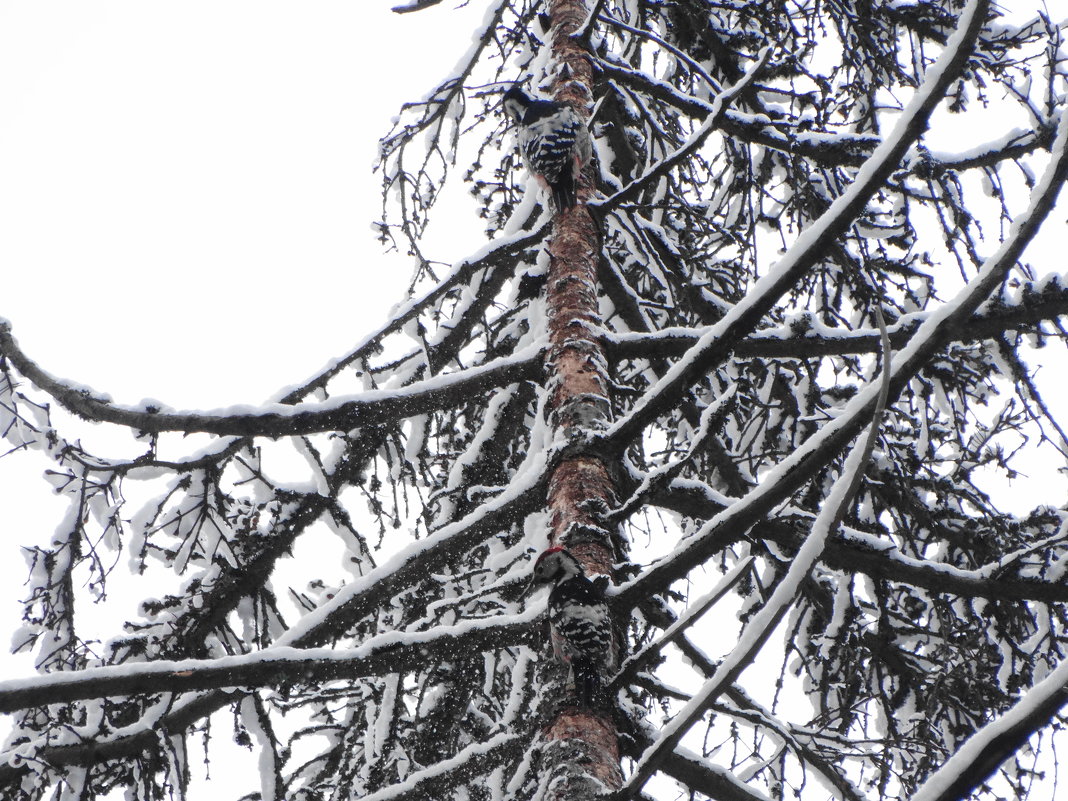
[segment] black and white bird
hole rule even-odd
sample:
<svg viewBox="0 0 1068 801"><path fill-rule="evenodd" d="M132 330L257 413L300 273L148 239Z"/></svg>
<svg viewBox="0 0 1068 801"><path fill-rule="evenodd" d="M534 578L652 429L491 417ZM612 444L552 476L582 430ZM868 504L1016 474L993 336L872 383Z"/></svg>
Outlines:
<svg viewBox="0 0 1068 801"><path fill-rule="evenodd" d="M543 552L535 562L528 590L544 584L552 584L548 602L551 642L556 659L569 667L571 681L580 704L588 708L594 706L597 696L614 672L618 662L617 649L609 608L602 590L587 578L581 565L571 553L562 547L552 547Z"/></svg>
<svg viewBox="0 0 1068 801"><path fill-rule="evenodd" d="M576 205L577 177L592 157L592 145L586 125L579 115L566 103L531 98L520 87L513 87L504 94L503 107L516 124L518 144L527 168L543 188L550 192L558 212Z"/></svg>

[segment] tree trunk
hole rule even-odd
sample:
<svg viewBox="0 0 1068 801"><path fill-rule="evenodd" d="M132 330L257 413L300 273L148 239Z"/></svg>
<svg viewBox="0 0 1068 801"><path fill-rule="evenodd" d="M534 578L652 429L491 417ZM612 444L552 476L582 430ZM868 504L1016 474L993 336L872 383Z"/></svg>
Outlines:
<svg viewBox="0 0 1068 801"><path fill-rule="evenodd" d="M591 333L601 325L596 270L601 237L584 203L592 193L589 175L584 173L578 184L579 204L556 215L553 237L549 245L550 263L547 290L548 325L551 345L547 367L551 396L549 406L553 431L560 437L580 444L585 434L598 432L610 420L607 367L603 343ZM569 704L554 706L544 729L543 799L581 799L600 795L606 787L616 789L622 785L618 738L611 708L588 709ZM564 459L552 474L548 494L553 544L565 545L582 563L588 576L609 575L615 559L611 531L603 524L603 512L616 504L616 493L605 463L594 455L582 454ZM583 45L570 36L585 20L588 12L584 0L553 0L549 5L553 53L557 71L553 88L556 100L570 104L586 119L591 93L591 65ZM558 698L563 695L549 692L546 696Z"/></svg>

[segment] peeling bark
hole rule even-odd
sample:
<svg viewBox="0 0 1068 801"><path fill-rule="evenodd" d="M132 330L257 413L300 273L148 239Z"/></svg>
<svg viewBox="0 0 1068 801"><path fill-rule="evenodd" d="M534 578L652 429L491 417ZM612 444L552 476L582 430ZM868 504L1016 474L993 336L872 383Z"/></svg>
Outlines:
<svg viewBox="0 0 1068 801"><path fill-rule="evenodd" d="M594 333L601 325L598 300L597 268L601 237L585 204L592 192L589 176L583 173L578 182L579 204L556 215L553 235L548 247L550 258L547 300L550 347L546 366L550 392L549 415L555 433L576 443L603 429L611 417L604 343ZM622 785L618 738L610 709L593 710L553 703L542 733L545 741L541 799L591 798ZM605 463L594 456L580 454L563 459L550 478L547 502L551 515L551 541L567 546L582 563L588 575L610 575L614 560L613 537L603 521L604 514L615 502L617 494ZM556 100L569 103L586 119L591 92L592 66L583 45L569 35L580 27L588 13L583 0L554 0L549 6L557 71L553 85Z"/></svg>

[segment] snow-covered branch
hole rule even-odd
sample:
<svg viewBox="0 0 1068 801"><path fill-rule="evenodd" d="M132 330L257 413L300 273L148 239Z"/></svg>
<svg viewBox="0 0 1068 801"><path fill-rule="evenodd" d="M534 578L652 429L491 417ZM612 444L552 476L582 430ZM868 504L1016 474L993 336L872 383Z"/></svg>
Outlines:
<svg viewBox="0 0 1068 801"><path fill-rule="evenodd" d="M279 640L280 644L305 647L323 644L349 626L353 620L368 614L423 578L444 566L456 552L466 550L493 534L507 529L514 522L522 520L536 509L547 485L548 471L546 463L538 462L531 466L530 471L497 496L488 500L461 519L443 527L425 539L414 542L391 559L341 589L330 601L306 616Z"/></svg>
<svg viewBox="0 0 1068 801"><path fill-rule="evenodd" d="M323 404L309 404L292 407L277 405L253 412L242 409L216 414L162 412L155 409L118 406L86 389L56 379L31 360L19 347L6 322L0 322L0 350L23 375L73 413L89 420L118 424L146 432L180 431L185 433L200 432L229 436L288 436L327 431L347 431L357 427L392 422L456 405L461 401L495 388L536 377L541 370L542 356L541 347L533 347L482 366L429 379L398 390L371 390L357 397L339 398Z"/></svg>
<svg viewBox="0 0 1068 801"><path fill-rule="evenodd" d="M770 801L770 797L739 781L730 771L701 759L695 754L680 748L666 755L660 767L661 771L694 791L722 801Z"/></svg>
<svg viewBox="0 0 1068 801"><path fill-rule="evenodd" d="M449 660L460 654L523 644L538 614L528 613L511 618L505 623L492 619L410 633L390 632L349 650L274 647L250 654L206 660L163 660L145 663L132 663L0 681L0 712L8 713L29 707L113 696L166 692L176 693L233 687L276 687L283 684L350 680L372 675L409 671L435 660Z"/></svg>
<svg viewBox="0 0 1068 801"><path fill-rule="evenodd" d="M1038 685L1028 690L1010 710L978 731L936 771L930 775L917 792L911 796L911 801L963 801L991 776L996 769L1027 743L1028 739L1049 724L1053 718L1068 702L1068 659Z"/></svg>
<svg viewBox="0 0 1068 801"><path fill-rule="evenodd" d="M534 463L522 481L517 481L498 496L483 504L462 519L443 528L426 539L414 543L386 563L345 587L330 601L307 615L278 640L277 647L307 648L321 645L340 635L356 620L396 597L399 593L442 567L458 552L497 532L504 530L536 509L544 496L547 474L545 464ZM145 727L133 726L110 739L90 744L48 745L39 750L37 757L53 764L79 764L94 758L115 758L139 753L156 742L156 731L160 726L170 731L182 731L230 702L233 694L224 690L215 690L178 705L159 721L147 721ZM0 784L11 781L26 766L24 762L14 765L0 765Z"/></svg>
<svg viewBox="0 0 1068 801"><path fill-rule="evenodd" d="M632 797L639 792L668 755L674 751L685 734L703 716L710 706L740 675L771 636L798 594L801 584L817 564L829 536L839 525L859 485L872 453L889 392L889 345L884 326L882 332L884 346L882 370L867 434L851 450L810 531L784 576L764 605L748 622L739 642L724 659L699 692L664 729L659 739L644 752L635 769L623 797Z"/></svg>
<svg viewBox="0 0 1068 801"><path fill-rule="evenodd" d="M880 142L877 136L858 134L843 134L835 135L810 133L803 137L790 136L776 129L770 119L728 109L722 118L719 126L725 133L743 140L785 152L802 154L824 163L848 166L860 166ZM679 110L689 116L703 121L712 111L712 104L679 91L670 84L653 78L643 71L632 69L621 63L602 60L598 66L608 78Z"/></svg>
<svg viewBox="0 0 1068 801"><path fill-rule="evenodd" d="M439 4L442 0L411 0L409 2L392 7L391 10L396 13L401 14L409 13L419 11Z"/></svg>
<svg viewBox="0 0 1068 801"><path fill-rule="evenodd" d="M449 293L455 291L479 271L488 270L509 275L513 272L519 255L527 249L536 245L548 232L548 226L544 225L529 231L521 231L511 235L503 236L484 246L468 257L458 262L431 288L399 305L393 312L387 322L363 338L359 344L344 356L333 361L325 368L293 389L288 391L279 399L280 403L295 404L313 392L326 387L331 379L348 367L368 357L379 349L384 338L401 330L421 315L432 311L435 304ZM448 361L456 354L450 353L438 357L443 361Z"/></svg>
<svg viewBox="0 0 1068 801"><path fill-rule="evenodd" d="M499 733L483 743L472 744L451 758L427 767L408 776L403 781L364 797L363 801L389 801L440 797L440 795L465 781L486 773L489 769L521 754L523 736L515 733Z"/></svg>
<svg viewBox="0 0 1068 801"><path fill-rule="evenodd" d="M780 464L774 476L767 477L763 484L713 518L703 529L702 533L620 590L621 601L630 602L652 591L661 591L723 546L723 537L746 531L804 483L816 468L829 462L848 441L867 425L878 394L870 387L848 403L841 415L829 423ZM1034 194L1028 211L1014 224L1012 232L999 250L987 260L980 272L953 301L940 308L925 320L904 351L897 354L891 368L891 396L895 395L949 339L952 330L968 319L1003 279L1053 207L1055 198L1068 173L1068 115L1063 115L1052 160ZM608 437L615 438L624 426L618 426Z"/></svg>
<svg viewBox="0 0 1068 801"><path fill-rule="evenodd" d="M787 290L824 255L832 244L850 225L928 125L928 119L966 62L982 27L988 1L976 0L961 17L961 23L952 43L928 72L925 82L903 113L892 131L858 173L854 182L811 227L805 230L779 263L750 290L668 373L643 395L629 415L615 424L609 436L629 443L653 420L673 405L688 387L725 359L740 339L756 329L760 321Z"/></svg>
<svg viewBox="0 0 1068 801"><path fill-rule="evenodd" d="M736 565L722 578L717 586L703 597L690 603L686 610L659 638L628 657L623 663L609 685L617 686L627 681L637 672L656 659L664 647L681 637L689 628L732 589L752 567L753 557L747 557Z"/></svg>
<svg viewBox="0 0 1068 801"><path fill-rule="evenodd" d="M783 327L759 331L739 341L733 349L733 355L742 358L808 358L874 353L879 350L879 331L872 329L835 329L820 325L814 315L802 314ZM1068 289L1061 275L1054 274L1038 282L1025 284L1012 299L995 299L946 334L948 342L971 342L994 338L1008 331L1032 328L1040 323L1068 315ZM662 329L654 333L630 333L606 334L606 349L612 359L661 357L682 355L702 337L702 329ZM931 312L915 312L903 316L888 327L892 348L901 350Z"/></svg>
<svg viewBox="0 0 1068 801"><path fill-rule="evenodd" d="M764 115L756 115L730 109L723 115L718 127L725 133L741 141L763 146L787 154L808 158L821 165L859 167L871 156L881 141L878 136L855 133L828 133L813 131L799 132L792 129L780 130L780 124ZM913 166L917 173L928 174L990 167L1006 161L1017 159L1050 147L1055 127L1050 124L1027 130L1013 130L993 141L970 149L965 153L930 153ZM679 91L668 83L654 79L646 73L619 63L602 60L598 65L607 78L675 108L695 119L704 120L712 113L712 104Z"/></svg>
<svg viewBox="0 0 1068 801"><path fill-rule="evenodd" d="M608 197L589 204L591 208L602 213L637 197L643 189L653 185L692 154L698 150L712 132L717 129L729 105L750 86L760 72L768 63L773 48L769 46L759 56L746 74L736 83L720 92L716 97L707 119L685 144L650 167L626 186Z"/></svg>
<svg viewBox="0 0 1068 801"><path fill-rule="evenodd" d="M1063 582L1046 580L1038 577L1012 575L1003 569L993 578L984 569L966 570L929 559L919 559L903 553L893 544L847 527L835 534L826 544L822 561L830 567L867 574L873 578L898 582L936 592L943 592L967 598L987 598L993 600L1068 603L1068 587ZM721 498L697 486L691 481L674 483L651 493L650 503L689 517L707 520L714 517L726 508ZM794 553L803 541L804 523L784 517L758 521L751 530L754 538L771 542ZM646 597L643 580L638 577L634 597ZM629 587L621 598L628 601L632 596ZM732 543L743 539L738 531Z"/></svg>

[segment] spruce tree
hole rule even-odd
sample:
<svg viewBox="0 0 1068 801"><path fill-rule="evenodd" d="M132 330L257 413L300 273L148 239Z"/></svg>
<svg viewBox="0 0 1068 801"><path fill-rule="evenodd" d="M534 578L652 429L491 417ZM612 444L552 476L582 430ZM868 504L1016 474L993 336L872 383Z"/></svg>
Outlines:
<svg viewBox="0 0 1068 801"><path fill-rule="evenodd" d="M1057 496L1025 515L1008 513L990 488L998 478L1041 477L1040 452L1068 450L1048 383L1032 367L1063 340L1068 294L1051 253L1024 251L1040 232L1064 219L1054 205L1068 172L1063 25L1038 2L1001 7L987 1L493 0L462 64L402 111L381 141L382 243L411 254L412 290L381 329L360 333L328 369L263 409L218 415L121 404L53 378L0 322L0 427L12 454L35 448L55 462L49 477L70 507L51 543L24 543L32 563L17 648L32 651L41 675L0 685L0 709L15 721L0 762L2 798L180 798L205 757L214 775L227 774L220 739L256 753L259 775L230 778L259 799L565 799L690 798L939 799L1027 795L1036 785L1036 761L1059 728L1068 664L1062 657L1068 519ZM578 704L565 668L552 659L541 597L524 594L533 557L550 545L567 546L606 590L624 659L597 705ZM500 98L513 84L570 106L588 123L596 155L580 177L577 206L559 210L522 166ZM424 233L466 188L488 236L449 269L436 267ZM80 624L110 581L144 598L104 643L88 643ZM142 450L132 459L91 451L76 438L74 416L129 433ZM191 433L210 435L211 446L172 456ZM439 0L410 0L395 11L420 12ZM181 577L177 591L159 592L161 574ZM276 467L302 464L300 481Z"/></svg>

